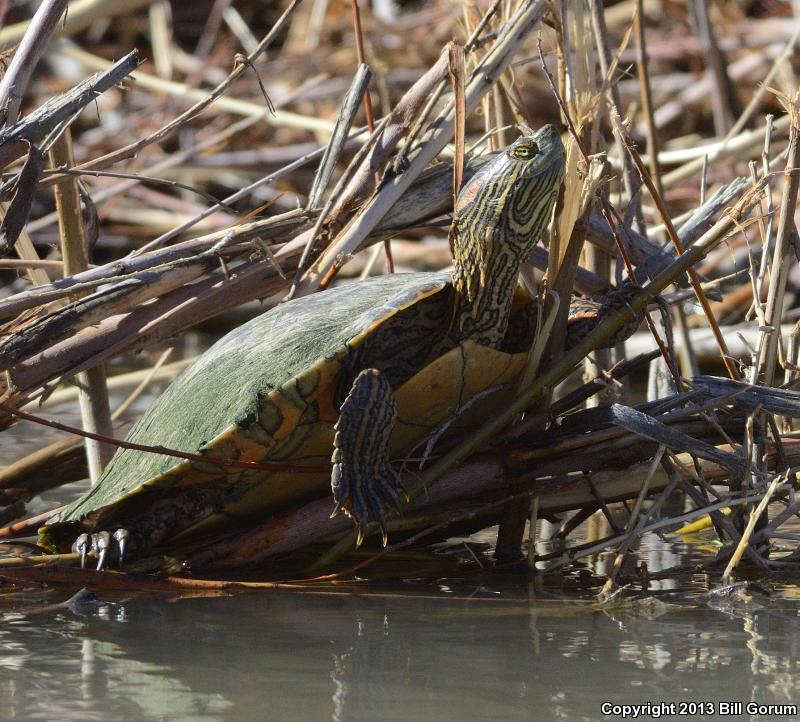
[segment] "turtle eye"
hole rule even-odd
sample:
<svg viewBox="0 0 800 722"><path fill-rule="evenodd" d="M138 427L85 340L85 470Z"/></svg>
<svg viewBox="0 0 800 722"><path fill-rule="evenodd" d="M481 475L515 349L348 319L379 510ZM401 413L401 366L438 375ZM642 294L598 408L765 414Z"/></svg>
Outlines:
<svg viewBox="0 0 800 722"><path fill-rule="evenodd" d="M538 152L538 148L534 142L530 144L520 145L514 148L513 153L514 157L521 160L529 160Z"/></svg>

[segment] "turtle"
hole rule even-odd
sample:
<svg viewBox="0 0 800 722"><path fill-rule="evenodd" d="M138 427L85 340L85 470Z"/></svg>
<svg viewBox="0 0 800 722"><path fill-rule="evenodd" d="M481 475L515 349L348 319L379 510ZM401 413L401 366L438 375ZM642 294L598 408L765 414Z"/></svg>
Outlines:
<svg viewBox="0 0 800 722"><path fill-rule="evenodd" d="M184 459L124 448L118 450L95 485L40 529L41 544L52 551L68 550L97 555L99 570L111 559L193 544L201 546L298 503L333 492L335 511L351 516L361 542L370 522L376 522L386 540L386 513L403 504L404 488L391 460L401 459L449 419L453 435L479 422L487 407L483 399L466 413L457 413L479 394L491 396L489 406L507 403L525 364L532 337L530 305L517 287L518 272L551 218L564 172L565 152L557 130L551 125L528 131L503 150L466 184L458 197L449 236L454 259L453 272L401 273L375 277L286 301L249 321L219 340L175 380L133 427L127 440L142 445L163 446L195 453L202 459ZM569 327L566 345L572 345L596 323L594 315L583 312ZM224 467L203 460L213 458L276 464L275 470ZM608 309L625 298L611 295L604 305Z"/></svg>

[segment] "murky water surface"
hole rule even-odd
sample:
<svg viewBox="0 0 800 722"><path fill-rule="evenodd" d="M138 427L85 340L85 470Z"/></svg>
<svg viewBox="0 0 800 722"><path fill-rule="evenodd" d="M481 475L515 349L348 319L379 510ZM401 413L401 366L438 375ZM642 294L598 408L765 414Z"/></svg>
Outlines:
<svg viewBox="0 0 800 722"><path fill-rule="evenodd" d="M648 597L632 591L624 603L603 609L594 601L598 587L579 588L576 575L529 580L516 574L460 574L458 565L448 564L446 576L409 574L391 585L374 581L302 591L278 590L232 595L100 594L100 603L66 607L62 604L75 590L22 591L0 588L0 720L209 720L543 720L620 720L622 710L602 706L653 703L676 704L662 719L797 720L797 714L749 714L746 704L800 706L800 585L773 581L769 589L726 598L707 595L718 579L704 576L655 583ZM681 563L710 558L713 549L650 535L636 552L652 572ZM44 508L78 492L77 484L41 502ZM585 571L600 572L607 559L589 560ZM50 440L49 432L35 439L37 446Z"/></svg>
<svg viewBox="0 0 800 722"><path fill-rule="evenodd" d="M0 718L7 720L486 720L490 719L603 720L602 703L687 702L799 703L800 608L795 587L776 587L772 596L713 608L700 594L676 593L602 612L591 601L540 586L506 582L491 586L451 580L375 588L367 583L350 589L298 593L284 590L216 597L173 597L141 595L106 600L100 606L74 609L41 606L65 599L66 592L32 593L2 598L0 637ZM724 719L782 719L744 714ZM667 719L697 719L689 715Z"/></svg>

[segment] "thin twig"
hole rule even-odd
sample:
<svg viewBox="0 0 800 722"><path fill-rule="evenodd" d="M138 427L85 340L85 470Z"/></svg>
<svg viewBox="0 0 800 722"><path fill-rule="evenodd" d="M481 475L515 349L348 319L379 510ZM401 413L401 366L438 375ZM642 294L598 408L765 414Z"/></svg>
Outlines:
<svg viewBox="0 0 800 722"><path fill-rule="evenodd" d="M786 479L786 475L776 475L770 484L766 492L761 499L757 507L751 511L750 517L737 546L726 567L722 577L723 583L730 583L733 572L738 565L744 553L749 547L749 541L755 527L757 521L761 518L774 494L778 488Z"/></svg>
<svg viewBox="0 0 800 722"><path fill-rule="evenodd" d="M625 148L632 159L642 181L647 187L650 194L658 209L667 231L670 240L678 253L683 254L685 249L675 229L662 197L658 192L639 154L621 123L616 121L615 129L621 138ZM732 362L725 339L720 330L700 280L694 268L688 267L687 272L696 296L702 307L720 350L721 357L731 378L735 379L739 378L740 374Z"/></svg>
<svg viewBox="0 0 800 722"><path fill-rule="evenodd" d="M0 412L45 426L115 446L119 448L169 456L188 460L223 468L239 468L272 471L279 470L293 472L321 472L322 467L248 461L241 461L230 459L221 459L180 451L159 445L155 446L144 445L121 440L82 430L76 427L40 417L4 404L0 402Z"/></svg>
<svg viewBox="0 0 800 722"><path fill-rule="evenodd" d="M28 25L23 38L0 84L0 113L2 117L1 125L6 127L16 122L24 94L34 70L59 20L67 8L67 0L44 0Z"/></svg>
<svg viewBox="0 0 800 722"><path fill-rule="evenodd" d="M800 122L797 96L789 101L789 113L792 120L790 128L790 144L784 174L784 189L780 211L780 217L771 270L768 295L764 321L769 326L775 328L779 326L783 312L784 294L793 255L791 236L794 230L794 214L800 186ZM765 385L772 385L779 346L779 334L776 332L769 335L759 359L759 367L763 374ZM753 299L757 304L760 299Z"/></svg>
<svg viewBox="0 0 800 722"><path fill-rule="evenodd" d="M115 86L136 69L139 63L138 52L133 50L103 71L99 72L79 83L69 90L52 98L22 119L13 123L9 122L0 134L0 167L4 167L25 154L25 141L36 143L92 102L102 93Z"/></svg>

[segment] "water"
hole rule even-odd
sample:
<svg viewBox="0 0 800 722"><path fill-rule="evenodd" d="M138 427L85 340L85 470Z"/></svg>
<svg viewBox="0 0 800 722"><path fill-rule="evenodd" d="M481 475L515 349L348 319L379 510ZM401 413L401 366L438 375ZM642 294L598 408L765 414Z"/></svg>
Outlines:
<svg viewBox="0 0 800 722"><path fill-rule="evenodd" d="M561 590L558 579L529 582L497 574L493 577L406 581L389 586L367 583L302 591L278 590L230 595L101 595L100 603L72 610L57 605L72 592L57 590L0 594L0 719L5 720L463 720L580 720L621 719L602 716L602 703L683 702L727 703L800 704L800 595L795 585L776 585L769 596L756 592L717 601L703 592L702 579L686 583L682 589L642 598L634 594L617 607L601 609L589 592ZM797 719L772 715L716 715L705 719Z"/></svg>

